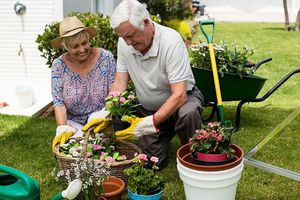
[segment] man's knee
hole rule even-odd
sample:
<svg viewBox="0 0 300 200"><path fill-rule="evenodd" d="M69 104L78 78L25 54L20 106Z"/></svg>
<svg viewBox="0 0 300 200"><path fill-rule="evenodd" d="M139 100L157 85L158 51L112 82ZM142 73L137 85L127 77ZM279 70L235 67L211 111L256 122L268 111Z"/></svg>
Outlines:
<svg viewBox="0 0 300 200"><path fill-rule="evenodd" d="M180 108L178 112L178 116L180 120L185 120L190 122L190 120L199 122L201 125L202 121L202 111L200 107L195 103L192 103L188 102L188 103L184 105Z"/></svg>

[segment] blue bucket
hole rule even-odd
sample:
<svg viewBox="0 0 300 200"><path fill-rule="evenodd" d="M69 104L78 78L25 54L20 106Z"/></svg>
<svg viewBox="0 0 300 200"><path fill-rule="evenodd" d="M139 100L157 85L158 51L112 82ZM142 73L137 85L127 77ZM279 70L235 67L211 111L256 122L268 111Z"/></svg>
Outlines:
<svg viewBox="0 0 300 200"><path fill-rule="evenodd" d="M133 192L128 189L128 195L131 200L160 200L162 196L163 192L163 190L162 190L159 192L155 194L149 195L143 195L137 194Z"/></svg>

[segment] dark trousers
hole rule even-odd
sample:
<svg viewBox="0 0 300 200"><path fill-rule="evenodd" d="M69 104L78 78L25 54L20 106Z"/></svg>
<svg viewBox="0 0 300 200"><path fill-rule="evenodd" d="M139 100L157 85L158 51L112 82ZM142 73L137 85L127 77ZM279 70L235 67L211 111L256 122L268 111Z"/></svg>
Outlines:
<svg viewBox="0 0 300 200"><path fill-rule="evenodd" d="M176 111L172 116L162 123L158 125L159 130L160 130L159 134L154 134L148 135L141 137L138 141L138 145L148 157L155 156L159 158L158 166L161 168L165 167L167 163L167 158L169 146L172 139L177 133L180 139L181 145L188 143L190 138L194 135L194 131L200 128L202 123L202 115L204 100L203 96L196 86L192 90L187 92L188 102ZM155 113L147 110L142 107L138 107L138 115L141 117L149 116Z"/></svg>

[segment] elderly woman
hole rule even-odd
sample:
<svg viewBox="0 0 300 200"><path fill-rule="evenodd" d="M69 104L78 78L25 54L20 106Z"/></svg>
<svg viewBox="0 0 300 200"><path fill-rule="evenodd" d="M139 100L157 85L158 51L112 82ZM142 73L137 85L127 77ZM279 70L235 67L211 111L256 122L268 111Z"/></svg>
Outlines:
<svg viewBox="0 0 300 200"><path fill-rule="evenodd" d="M96 48L90 47L90 40L95 36L96 32L94 28L90 27L85 27L79 19L75 17L67 17L60 23L59 32L60 36L51 41L52 48L58 48L62 47L67 51L52 62L51 81L53 101L56 121L57 122L56 137L54 138L52 146L53 150L58 143L62 144L72 136L77 137L82 136L81 127L87 123L89 116L93 113L102 109L105 105L105 99L114 80L116 71L116 62L111 52L101 48Z"/></svg>

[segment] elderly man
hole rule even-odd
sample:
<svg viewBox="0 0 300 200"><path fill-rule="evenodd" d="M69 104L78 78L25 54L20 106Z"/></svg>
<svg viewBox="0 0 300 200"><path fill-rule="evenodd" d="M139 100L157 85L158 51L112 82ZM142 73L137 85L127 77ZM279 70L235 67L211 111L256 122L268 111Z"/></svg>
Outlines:
<svg viewBox="0 0 300 200"><path fill-rule="evenodd" d="M130 118L131 126L124 130L118 131L115 133L118 139L137 139L137 143L148 156L155 156L159 158L159 163L160 167L164 167L166 163L168 149L170 142L176 133L178 134L181 144L186 144L194 133L195 130L200 128L202 122L203 96L195 85L195 81L190 67L188 53L184 43L179 33L172 29L158 24L152 21L144 5L135 0L123 0L115 9L110 18L110 23L119 37L118 48L117 71L115 81L112 86L111 92L121 92L125 90L128 84L130 78L135 86L138 99L141 106L138 110L138 117Z"/></svg>

